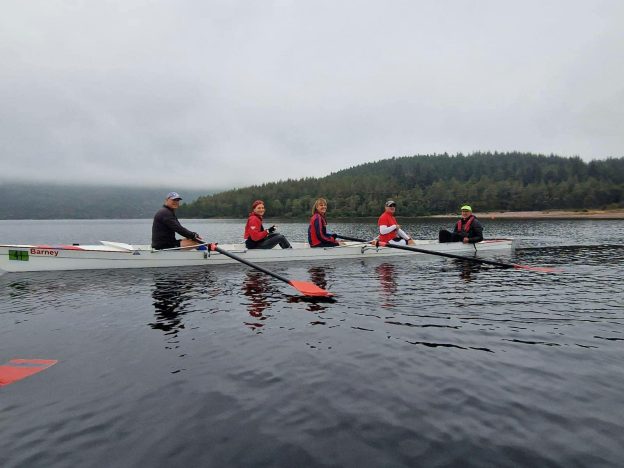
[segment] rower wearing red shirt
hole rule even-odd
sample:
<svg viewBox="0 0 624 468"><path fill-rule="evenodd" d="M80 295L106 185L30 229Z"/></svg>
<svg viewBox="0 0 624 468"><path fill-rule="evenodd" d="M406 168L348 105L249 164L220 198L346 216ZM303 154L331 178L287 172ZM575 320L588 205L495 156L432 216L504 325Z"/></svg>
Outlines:
<svg viewBox="0 0 624 468"><path fill-rule="evenodd" d="M271 249L279 244L282 249L292 248L285 236L276 232L276 226L274 225L265 230L262 223L265 212L265 206L263 200L257 200L252 203L251 211L244 232L245 244L248 249Z"/></svg>
<svg viewBox="0 0 624 468"><path fill-rule="evenodd" d="M379 241L393 244L404 245L408 244L410 245L415 244L414 240L404 231L400 227L394 216L396 208L396 202L392 200L388 200L385 204L385 212L378 218L379 234L378 239Z"/></svg>

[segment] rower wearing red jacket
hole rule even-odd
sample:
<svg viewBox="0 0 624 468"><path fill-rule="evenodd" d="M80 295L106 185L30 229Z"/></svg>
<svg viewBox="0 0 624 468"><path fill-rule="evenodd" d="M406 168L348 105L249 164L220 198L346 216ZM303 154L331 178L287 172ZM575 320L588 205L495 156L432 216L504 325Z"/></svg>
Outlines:
<svg viewBox="0 0 624 468"><path fill-rule="evenodd" d="M276 232L276 226L274 225L265 230L263 224L263 217L265 213L265 206L263 200L255 200L252 205L250 214L246 224L244 234L245 244L248 249L271 249L279 244L282 249L292 248L285 236Z"/></svg>

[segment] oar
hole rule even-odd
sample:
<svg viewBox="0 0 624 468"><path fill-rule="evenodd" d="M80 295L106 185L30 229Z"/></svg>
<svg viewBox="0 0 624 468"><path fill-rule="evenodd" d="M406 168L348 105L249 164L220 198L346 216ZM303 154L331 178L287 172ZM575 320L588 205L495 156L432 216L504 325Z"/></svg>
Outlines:
<svg viewBox="0 0 624 468"><path fill-rule="evenodd" d="M216 244L209 244L210 250L218 252L237 261L271 276L290 285L306 296L321 297L331 297L333 294L325 290L310 282L291 280L240 257L228 251L221 248Z"/></svg>
<svg viewBox="0 0 624 468"><path fill-rule="evenodd" d="M153 253L161 252L179 250L190 251L196 249L201 246L207 246L209 249L209 243L205 242L201 243L200 243L192 245L182 247L178 247L161 249L152 249ZM103 242L105 241L101 241L99 242Z"/></svg>
<svg viewBox="0 0 624 468"><path fill-rule="evenodd" d="M553 268L541 267L535 267L529 266L495 261L447 253L432 251L411 246L399 245L377 241L377 245L384 247L394 248L404 250L445 257L475 262L497 266L504 268L509 268L522 269L550 273L558 272L559 270ZM346 240L358 242L368 242L362 239L361 239L338 235L337 237Z"/></svg>

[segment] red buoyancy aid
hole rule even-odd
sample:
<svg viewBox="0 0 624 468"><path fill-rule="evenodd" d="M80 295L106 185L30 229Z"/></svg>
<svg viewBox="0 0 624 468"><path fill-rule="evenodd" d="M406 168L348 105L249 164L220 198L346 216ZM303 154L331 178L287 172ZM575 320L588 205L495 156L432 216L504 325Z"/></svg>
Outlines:
<svg viewBox="0 0 624 468"><path fill-rule="evenodd" d="M469 234L472 223L475 218L474 215L470 215L470 217L466 220L466 224L465 224L462 229L462 223L463 219L460 218L457 223L456 228L457 232L462 232L462 231Z"/></svg>

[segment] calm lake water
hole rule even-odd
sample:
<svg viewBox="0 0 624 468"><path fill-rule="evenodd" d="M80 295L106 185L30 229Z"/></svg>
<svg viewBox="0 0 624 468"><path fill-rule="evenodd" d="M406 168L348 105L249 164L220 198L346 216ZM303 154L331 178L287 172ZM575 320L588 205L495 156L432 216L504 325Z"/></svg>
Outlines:
<svg viewBox="0 0 624 468"><path fill-rule="evenodd" d="M518 237L519 249L503 261L562 269L558 274L498 269L439 258L323 262L267 265L271 270L293 279L312 281L336 294L335 302L306 301L285 284L240 265L204 268L6 274L0 277L0 365L14 358L58 359L59 363L43 372L0 389L0 467L249 467L554 466L567 467L622 466L624 453L624 221L547 220L531 221L484 220L487 237ZM103 240L148 244L151 220L0 221L0 243L91 243ZM243 221L186 220L182 223L213 241L240 241ZM431 238L451 221L423 220L402 225L416 237ZM373 236L375 225L363 223L332 223L330 227L344 235ZM305 223L279 223L279 230L292 240L305 240Z"/></svg>

